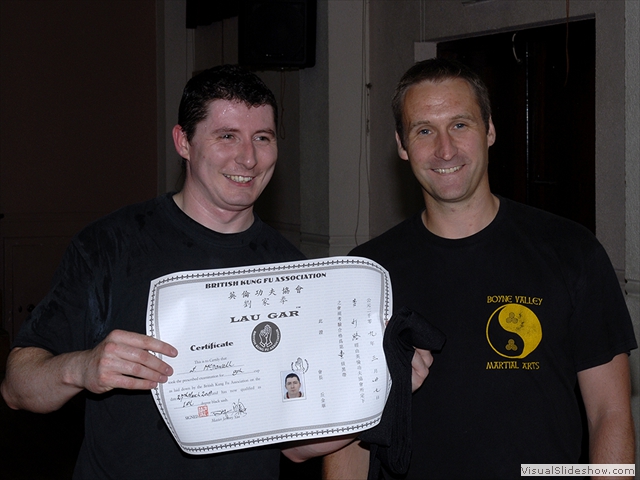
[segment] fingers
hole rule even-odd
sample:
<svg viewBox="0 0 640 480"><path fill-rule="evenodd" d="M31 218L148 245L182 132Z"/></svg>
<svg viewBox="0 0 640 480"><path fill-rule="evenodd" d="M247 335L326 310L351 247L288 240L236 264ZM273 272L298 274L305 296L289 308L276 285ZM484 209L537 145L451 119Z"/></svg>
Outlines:
<svg viewBox="0 0 640 480"><path fill-rule="evenodd" d="M429 373L429 369L433 362L433 357L430 351L416 348L411 362L412 368L412 392L414 392L422 385Z"/></svg>
<svg viewBox="0 0 640 480"><path fill-rule="evenodd" d="M124 344L141 349L158 353L173 357L177 356L178 352L174 347L167 343L146 335L120 330L113 330L107 337L105 341L109 340L115 343L119 343Z"/></svg>
<svg viewBox="0 0 640 480"><path fill-rule="evenodd" d="M416 356L419 357L420 361L425 365L427 369L432 365L433 361L434 360L430 350L415 348L414 357L417 361Z"/></svg>
<svg viewBox="0 0 640 480"><path fill-rule="evenodd" d="M103 393L115 388L134 389L148 389L155 388L157 384L166 382L173 373L172 367L150 352L154 352L173 357L177 356L177 350L169 344L145 335L119 330L113 330L97 347L90 351L85 370L85 388L95 393Z"/></svg>

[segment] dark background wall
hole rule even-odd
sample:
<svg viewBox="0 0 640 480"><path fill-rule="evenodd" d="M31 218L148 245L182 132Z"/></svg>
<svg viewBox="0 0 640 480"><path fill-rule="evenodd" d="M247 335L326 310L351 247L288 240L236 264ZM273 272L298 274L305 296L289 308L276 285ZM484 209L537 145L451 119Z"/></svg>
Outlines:
<svg viewBox="0 0 640 480"><path fill-rule="evenodd" d="M3 0L0 4L0 170L0 229L2 280L3 328L13 335L32 306L43 294L62 250L72 235L88 222L121 206L155 196L157 181L156 16L154 0L127 2L103 0L86 2L59 0Z"/></svg>
<svg viewBox="0 0 640 480"><path fill-rule="evenodd" d="M1 0L0 5L0 215L0 313L0 380L3 376L10 336L46 291L54 269L72 235L90 221L122 206L155 196L157 191L157 164L156 4L154 0L117 1ZM0 479L43 479L70 478L82 432L82 403L80 397L53 414L47 415L11 411L0 399Z"/></svg>

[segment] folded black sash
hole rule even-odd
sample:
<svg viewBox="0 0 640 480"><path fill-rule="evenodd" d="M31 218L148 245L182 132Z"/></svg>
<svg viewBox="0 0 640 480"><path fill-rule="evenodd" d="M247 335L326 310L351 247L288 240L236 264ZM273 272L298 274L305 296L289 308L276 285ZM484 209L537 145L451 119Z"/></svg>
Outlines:
<svg viewBox="0 0 640 480"><path fill-rule="evenodd" d="M391 318L386 328L383 341L383 346L389 371L392 379L392 385L379 425L360 434L359 439L370 444L370 463L368 480L375 480L379 478L381 465L394 474L402 475L407 472L411 457L411 420L412 372L411 363L414 353L414 347L434 351L441 350L445 342L445 335L419 314L403 306Z"/></svg>

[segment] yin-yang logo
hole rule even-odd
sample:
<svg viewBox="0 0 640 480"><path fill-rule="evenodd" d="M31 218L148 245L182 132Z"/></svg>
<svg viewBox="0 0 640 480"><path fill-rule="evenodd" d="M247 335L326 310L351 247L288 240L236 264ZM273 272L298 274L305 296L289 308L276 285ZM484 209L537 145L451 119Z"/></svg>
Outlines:
<svg viewBox="0 0 640 480"><path fill-rule="evenodd" d="M492 349L501 356L514 359L523 359L537 348L542 339L542 330L540 321L532 310L521 304L505 304L494 311L487 322L486 331L487 340Z"/></svg>

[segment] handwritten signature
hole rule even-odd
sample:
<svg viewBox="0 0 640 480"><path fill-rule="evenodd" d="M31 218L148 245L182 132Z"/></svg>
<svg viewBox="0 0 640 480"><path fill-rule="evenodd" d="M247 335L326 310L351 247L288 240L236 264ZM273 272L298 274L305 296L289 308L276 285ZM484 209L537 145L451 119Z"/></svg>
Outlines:
<svg viewBox="0 0 640 480"><path fill-rule="evenodd" d="M224 409L215 411L211 413L211 416L221 416L225 419L239 418L243 417L247 415L247 410L243 403L239 399L238 402L234 402L232 409Z"/></svg>
<svg viewBox="0 0 640 480"><path fill-rule="evenodd" d="M220 364L208 364L202 365L202 371L209 371L229 368L234 366L232 361L230 361ZM188 372L191 373L196 372L198 368L198 365L194 365L194 367Z"/></svg>

